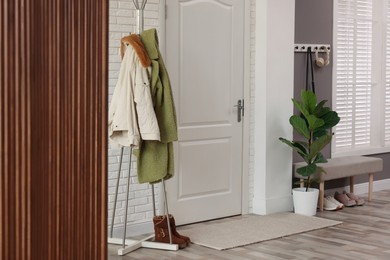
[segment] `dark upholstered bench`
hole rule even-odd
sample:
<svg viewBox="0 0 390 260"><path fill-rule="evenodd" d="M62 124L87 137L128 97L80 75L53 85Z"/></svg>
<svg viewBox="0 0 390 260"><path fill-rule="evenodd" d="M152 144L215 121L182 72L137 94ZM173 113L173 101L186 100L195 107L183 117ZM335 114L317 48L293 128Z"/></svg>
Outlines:
<svg viewBox="0 0 390 260"><path fill-rule="evenodd" d="M350 179L350 192L354 192L354 176L358 175L367 174L369 175L369 184L368 199L370 202L372 198L373 182L373 174L377 172L381 172L383 169L383 162L381 158L368 157L362 156L348 156L344 157L340 157L329 159L327 163L317 164L322 167L326 172L321 174L319 173L314 174L314 178L316 178L320 181L319 192L319 210L323 212L324 186L325 181L342 178L349 177ZM302 179L302 177L296 173L296 169L305 165L306 165L303 161L298 163L294 163L294 177ZM303 187L303 183L301 183L301 187Z"/></svg>

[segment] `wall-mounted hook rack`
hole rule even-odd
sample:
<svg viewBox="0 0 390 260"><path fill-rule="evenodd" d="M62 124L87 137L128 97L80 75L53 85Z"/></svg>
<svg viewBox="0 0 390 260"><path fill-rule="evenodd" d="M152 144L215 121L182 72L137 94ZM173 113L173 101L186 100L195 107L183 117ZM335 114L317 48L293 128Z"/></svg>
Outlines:
<svg viewBox="0 0 390 260"><path fill-rule="evenodd" d="M307 52L308 47L311 47L312 52L315 52L317 49L318 51L319 52L325 52L326 50L330 51L331 49L331 48L330 44L294 44L294 52Z"/></svg>

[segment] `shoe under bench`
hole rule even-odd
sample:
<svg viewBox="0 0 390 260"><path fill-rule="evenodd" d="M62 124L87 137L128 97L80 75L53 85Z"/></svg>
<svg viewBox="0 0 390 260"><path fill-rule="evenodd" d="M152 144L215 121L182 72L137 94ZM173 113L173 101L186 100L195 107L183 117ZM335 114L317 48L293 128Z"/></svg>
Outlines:
<svg viewBox="0 0 390 260"><path fill-rule="evenodd" d="M324 169L326 173L322 173L318 171L314 176L315 179L319 180L319 211L323 211L324 201L324 193L325 181L336 179L345 178L349 177L350 183L350 192L353 193L354 191L354 176L365 174L368 174L369 180L368 201L371 201L372 197L373 187L373 174L377 172L381 172L383 169L383 161L381 158L361 156L347 156L343 157L339 157L330 159L329 158L327 163L321 163L317 165ZM303 180L302 176L297 173L295 170L307 164L304 162L293 163L293 169L294 177L301 179L301 187L303 187Z"/></svg>

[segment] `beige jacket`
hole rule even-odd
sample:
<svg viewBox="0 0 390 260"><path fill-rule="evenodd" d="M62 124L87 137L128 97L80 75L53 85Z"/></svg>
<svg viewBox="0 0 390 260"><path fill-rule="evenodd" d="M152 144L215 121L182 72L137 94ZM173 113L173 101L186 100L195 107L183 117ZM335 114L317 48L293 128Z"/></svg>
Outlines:
<svg viewBox="0 0 390 260"><path fill-rule="evenodd" d="M126 146L139 147L141 138L144 140L160 140L160 133L158 124L154 110L151 96L149 78L151 67L144 68L132 45L126 45L117 83L113 95L109 110L109 135L111 140L116 144Z"/></svg>

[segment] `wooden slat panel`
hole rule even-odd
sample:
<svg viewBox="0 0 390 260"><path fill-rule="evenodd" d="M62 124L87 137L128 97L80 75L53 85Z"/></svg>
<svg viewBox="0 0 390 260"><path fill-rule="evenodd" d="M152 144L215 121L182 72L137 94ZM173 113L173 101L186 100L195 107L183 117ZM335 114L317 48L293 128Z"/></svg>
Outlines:
<svg viewBox="0 0 390 260"><path fill-rule="evenodd" d="M0 5L0 162L0 259L106 259L107 160L107 62L108 0L4 0Z"/></svg>

